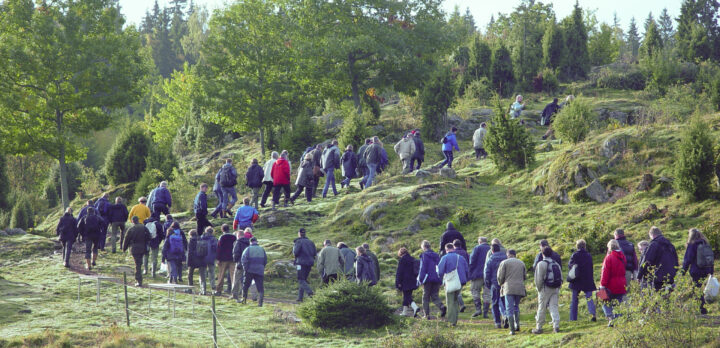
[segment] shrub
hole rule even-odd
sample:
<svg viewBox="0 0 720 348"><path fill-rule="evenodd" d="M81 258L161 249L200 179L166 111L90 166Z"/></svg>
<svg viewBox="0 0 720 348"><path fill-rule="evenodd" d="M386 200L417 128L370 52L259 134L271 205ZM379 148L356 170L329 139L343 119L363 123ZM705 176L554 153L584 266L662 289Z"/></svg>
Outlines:
<svg viewBox="0 0 720 348"><path fill-rule="evenodd" d="M369 127L368 126L368 120L371 116L367 110L360 114L357 113L351 104L344 103L342 106L341 111L344 117L344 122L339 135L338 140L342 150L348 145L352 145L355 151L365 143L365 139L371 136Z"/></svg>
<svg viewBox="0 0 720 348"><path fill-rule="evenodd" d="M391 322L393 309L388 305L387 299L382 293L380 288L376 286L372 287L341 279L317 291L313 297L305 301L298 309L299 316L308 322L311 326L330 329L351 328L379 328Z"/></svg>
<svg viewBox="0 0 720 348"><path fill-rule="evenodd" d="M625 73L620 73L612 71L608 69L605 69L600 72L598 77L596 78L595 85L600 88L609 88L625 90L641 90L645 89L646 83L646 77L641 71L633 71Z"/></svg>
<svg viewBox="0 0 720 348"><path fill-rule="evenodd" d="M521 168L525 168L534 162L535 152L535 145L531 139L526 129L515 120L508 119L500 100L496 97L495 104L495 113L485 139L485 147L496 166L501 170L505 170L511 167Z"/></svg>
<svg viewBox="0 0 720 348"><path fill-rule="evenodd" d="M441 133L446 127L447 111L453 100L454 96L454 90L451 71L446 67L441 67L433 75L422 91L420 97L422 112L422 127L423 133L428 135L432 138L439 137Z"/></svg>
<svg viewBox="0 0 720 348"><path fill-rule="evenodd" d="M436 325L428 327L417 325L408 333L407 338L396 336L390 336L385 338L382 343L383 348L470 348L483 347L488 345L478 336L460 335Z"/></svg>
<svg viewBox="0 0 720 348"><path fill-rule="evenodd" d="M675 161L675 179L674 184L677 189L690 195L696 199L703 199L707 194L709 190L714 168L715 160L713 145L713 140L709 131L709 126L696 117L686 128L682 134Z"/></svg>
<svg viewBox="0 0 720 348"><path fill-rule="evenodd" d="M292 158L295 158L303 153L308 146L312 146L316 144L321 136L319 127L315 123L308 114L299 114L292 122L292 129L288 131L283 132L280 137L280 144L279 148L288 150ZM287 130L287 127L282 127L282 130Z"/></svg>
<svg viewBox="0 0 720 348"><path fill-rule="evenodd" d="M0 154L0 211L7 211L11 209L10 203L8 198L10 193L10 185L9 178L6 171L7 161L4 155Z"/></svg>
<svg viewBox="0 0 720 348"><path fill-rule="evenodd" d="M17 200L15 205L12 210L11 214L10 223L10 228L18 228L26 230L31 227L33 227L34 222L33 217L32 205L27 197L23 195Z"/></svg>
<svg viewBox="0 0 720 348"><path fill-rule="evenodd" d="M48 207L56 207L59 202L59 197L56 191L55 183L50 181L45 183L43 190L43 194L42 198L48 203Z"/></svg>
<svg viewBox="0 0 720 348"><path fill-rule="evenodd" d="M562 239L574 247L576 241L583 238L586 242L586 249L592 254L604 254L606 250L606 243L614 237L609 232L610 230L604 220L598 219L596 218L587 225L571 226L564 227L561 233Z"/></svg>
<svg viewBox="0 0 720 348"><path fill-rule="evenodd" d="M162 181L165 180L163 173L156 169L149 169L142 173L141 177L140 177L135 186L134 193L136 199L142 196L147 194L154 188Z"/></svg>
<svg viewBox="0 0 720 348"><path fill-rule="evenodd" d="M150 150L148 155L146 159L146 170L155 169L159 170L162 173L163 177L169 180L171 177L174 169L178 167L178 160L173 151L168 150L164 150L157 146L153 146Z"/></svg>
<svg viewBox="0 0 720 348"><path fill-rule="evenodd" d="M104 168L105 173L111 184L117 184L133 182L139 179L146 167L146 158L148 157L152 143L150 139L143 130L136 128L130 128L119 136L107 156Z"/></svg>
<svg viewBox="0 0 720 348"><path fill-rule="evenodd" d="M454 216L454 220L456 221L461 225L468 225L474 222L476 218L474 213L472 210L464 208L465 207L458 207Z"/></svg>
<svg viewBox="0 0 720 348"><path fill-rule="evenodd" d="M82 181L82 166L78 163L75 162L66 164L68 176L67 177L68 191L69 199L72 200L75 198L77 192L81 189ZM61 196L61 192L60 173L59 166L56 162L53 166L50 172L48 181L54 185L58 200Z"/></svg>
<svg viewBox="0 0 720 348"><path fill-rule="evenodd" d="M556 115L553 123L553 127L558 137L563 140L575 143L583 141L589 132L596 119L595 115L586 99L578 96L574 101L562 108L560 112Z"/></svg>
<svg viewBox="0 0 720 348"><path fill-rule="evenodd" d="M545 68L541 73L543 78L543 82L542 91L551 93L556 92L559 88L559 83L558 79L557 74L553 69Z"/></svg>

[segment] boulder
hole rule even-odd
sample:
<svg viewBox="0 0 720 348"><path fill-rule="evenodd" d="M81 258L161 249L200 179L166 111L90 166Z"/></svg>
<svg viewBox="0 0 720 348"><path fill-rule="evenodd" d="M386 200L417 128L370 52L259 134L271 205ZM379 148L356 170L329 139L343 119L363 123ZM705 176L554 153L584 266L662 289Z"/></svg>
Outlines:
<svg viewBox="0 0 720 348"><path fill-rule="evenodd" d="M8 228L10 229L6 229L5 232L8 236L19 235L23 235L28 234L23 229L17 228Z"/></svg>
<svg viewBox="0 0 720 348"><path fill-rule="evenodd" d="M256 225L260 227L265 227L269 228L288 225L295 216L294 214L289 212L281 209L273 211L271 210L261 213Z"/></svg>
<svg viewBox="0 0 720 348"><path fill-rule="evenodd" d="M424 221L432 218L432 217L426 214L421 213L414 217L407 229L410 232L414 234L415 233L419 232L421 229L420 223Z"/></svg>
<svg viewBox="0 0 720 348"><path fill-rule="evenodd" d="M650 220L658 218L662 215L656 205L651 203L648 207L638 214L632 217L631 220L632 223L638 223L646 220Z"/></svg>
<svg viewBox="0 0 720 348"><path fill-rule="evenodd" d="M638 191L648 191L652 188L654 179L652 174L646 173L644 173L642 179L640 183L636 189Z"/></svg>
<svg viewBox="0 0 720 348"><path fill-rule="evenodd" d="M300 323L301 321L294 312L290 311L284 311L278 308L277 307L274 311L275 316L280 319L284 321L292 324L296 323Z"/></svg>
<svg viewBox="0 0 720 348"><path fill-rule="evenodd" d="M565 204L569 204L570 202L569 196L568 195L567 190L563 189L556 192L555 197L558 202Z"/></svg>
<svg viewBox="0 0 720 348"><path fill-rule="evenodd" d="M604 141L600 149L601 155L607 158L611 158L617 154L624 152L627 146L627 142L628 138L626 135L611 135Z"/></svg>
<svg viewBox="0 0 720 348"><path fill-rule="evenodd" d="M605 189L601 183L596 179L585 188L585 193L587 197L599 203L603 203L608 202L609 198Z"/></svg>
<svg viewBox="0 0 720 348"><path fill-rule="evenodd" d="M662 177L657 180L656 190L656 194L661 197L667 197L672 196L675 192L673 185L674 179L666 177Z"/></svg>
<svg viewBox="0 0 720 348"><path fill-rule="evenodd" d="M627 196L628 192L624 188L616 186L615 186L608 189L607 193L609 197L609 202L613 203Z"/></svg>
<svg viewBox="0 0 720 348"><path fill-rule="evenodd" d="M545 195L545 190L544 186L540 185L537 185L533 191L533 194L536 196L541 196Z"/></svg>
<svg viewBox="0 0 720 348"><path fill-rule="evenodd" d="M623 125L628 124L629 118L629 114L625 112L621 111L616 111L605 109L595 109L598 116L598 120L602 122L612 119L616 120L619 124Z"/></svg>
<svg viewBox="0 0 720 348"><path fill-rule="evenodd" d="M421 179L423 179L431 177L432 175L429 171L425 170L417 170L415 174L415 177Z"/></svg>
<svg viewBox="0 0 720 348"><path fill-rule="evenodd" d="M574 172L573 179L576 187L583 187L594 180L600 177L591 169L581 164L577 164L575 174Z"/></svg>
<svg viewBox="0 0 720 348"><path fill-rule="evenodd" d="M287 260L275 260L265 269L265 273L267 276L286 279L290 279L296 277L296 268L293 264L293 261Z"/></svg>
<svg viewBox="0 0 720 348"><path fill-rule="evenodd" d="M440 175L443 177L452 179L456 178L457 175L454 169L448 167L444 167L440 169Z"/></svg>
<svg viewBox="0 0 720 348"><path fill-rule="evenodd" d="M372 204L365 208L363 212L361 217L364 223L370 227L375 228L376 226L374 222L385 215L385 214L381 212L382 209L388 206L388 202L378 202Z"/></svg>
<svg viewBox="0 0 720 348"><path fill-rule="evenodd" d="M9 235L4 231L6 230L0 230L0 237L5 237Z"/></svg>

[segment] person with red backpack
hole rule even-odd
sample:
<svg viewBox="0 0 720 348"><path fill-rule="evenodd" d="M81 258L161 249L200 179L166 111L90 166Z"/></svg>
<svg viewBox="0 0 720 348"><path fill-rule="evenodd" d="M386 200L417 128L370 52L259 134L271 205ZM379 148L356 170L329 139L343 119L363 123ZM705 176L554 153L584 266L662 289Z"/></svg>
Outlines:
<svg viewBox="0 0 720 348"><path fill-rule="evenodd" d="M542 250L543 259L535 266L535 283L538 293L538 308L536 318L536 328L532 330L532 334L539 334L543 332L542 327L544 324L547 310L549 311L552 319L553 330L555 333L559 332L560 316L558 303L560 288L562 284L562 274L560 266L552 257L553 251L550 246L545 246Z"/></svg>
<svg viewBox="0 0 720 348"><path fill-rule="evenodd" d="M168 282L177 284L180 278L180 273L182 269L182 262L185 257L185 246L183 237L179 228L174 228L167 231L168 236L165 241L162 252L162 260L164 264L166 259L170 273L170 278Z"/></svg>

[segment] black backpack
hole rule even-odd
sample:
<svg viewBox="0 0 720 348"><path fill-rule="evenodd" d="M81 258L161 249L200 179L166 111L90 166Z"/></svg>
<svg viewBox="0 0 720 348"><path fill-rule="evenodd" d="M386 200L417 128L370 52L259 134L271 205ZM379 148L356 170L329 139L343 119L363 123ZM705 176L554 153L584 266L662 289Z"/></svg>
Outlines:
<svg viewBox="0 0 720 348"><path fill-rule="evenodd" d="M706 243L702 243L698 245L697 250L696 263L699 268L705 268L712 267L714 263L714 254L712 248Z"/></svg>
<svg viewBox="0 0 720 348"><path fill-rule="evenodd" d="M552 288L559 288L562 284L562 275L560 265L553 260L542 260L548 263L548 267L544 281L545 286Z"/></svg>
<svg viewBox="0 0 720 348"><path fill-rule="evenodd" d="M237 180L235 175L232 174L232 170L230 166L224 166L221 168L220 175L220 184L225 187L229 187L234 186L237 184Z"/></svg>

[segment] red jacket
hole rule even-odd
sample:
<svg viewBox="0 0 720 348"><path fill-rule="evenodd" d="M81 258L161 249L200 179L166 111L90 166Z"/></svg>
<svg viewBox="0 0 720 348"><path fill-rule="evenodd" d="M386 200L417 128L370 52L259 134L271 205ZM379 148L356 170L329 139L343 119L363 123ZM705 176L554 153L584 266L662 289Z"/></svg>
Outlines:
<svg viewBox="0 0 720 348"><path fill-rule="evenodd" d="M273 185L290 185L290 169L288 161L280 157L273 165L271 171L271 176L273 180Z"/></svg>
<svg viewBox="0 0 720 348"><path fill-rule="evenodd" d="M609 290L613 295L626 294L626 287L625 266L626 260L622 251L612 251L607 254L603 262L601 281L601 285Z"/></svg>

